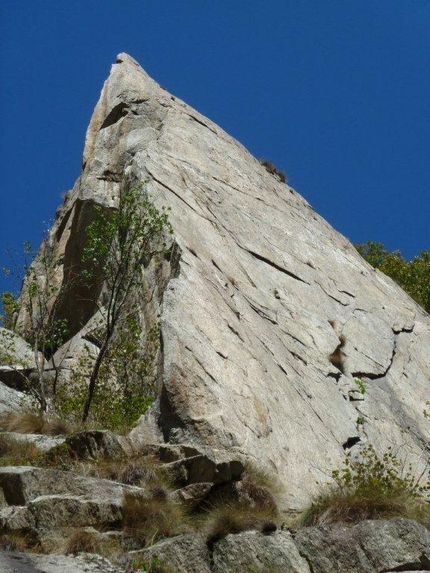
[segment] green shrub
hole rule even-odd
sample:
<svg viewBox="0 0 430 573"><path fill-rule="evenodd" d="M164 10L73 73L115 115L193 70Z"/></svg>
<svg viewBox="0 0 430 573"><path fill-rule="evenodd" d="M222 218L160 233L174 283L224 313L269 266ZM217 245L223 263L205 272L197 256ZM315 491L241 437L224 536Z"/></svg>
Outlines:
<svg viewBox="0 0 430 573"><path fill-rule="evenodd" d="M299 526L317 525L339 521L356 523L362 520L394 517L399 515L416 519L427 525L430 521L430 506L429 502L430 482L423 482L415 476L411 464L405 467L390 448L380 457L372 446L370 445L363 449L357 459L353 459L349 451L343 468L332 472L334 484L315 498L311 505L299 519Z"/></svg>
<svg viewBox="0 0 430 573"><path fill-rule="evenodd" d="M367 383L364 379L360 378L354 378L354 381L360 392L364 395L367 391Z"/></svg>
<svg viewBox="0 0 430 573"><path fill-rule="evenodd" d="M421 251L420 255L416 256L410 261L406 261L402 256L400 251L388 252L382 243L376 243L372 241L355 245L355 247L360 254L369 264L378 269L398 283L410 296L428 312L430 313L430 252L425 250Z"/></svg>

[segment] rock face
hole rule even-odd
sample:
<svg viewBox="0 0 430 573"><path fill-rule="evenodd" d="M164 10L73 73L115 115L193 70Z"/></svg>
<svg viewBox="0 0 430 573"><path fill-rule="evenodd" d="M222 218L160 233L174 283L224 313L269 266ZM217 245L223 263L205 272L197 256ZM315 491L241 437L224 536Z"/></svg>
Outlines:
<svg viewBox="0 0 430 573"><path fill-rule="evenodd" d="M293 537L288 531L278 531L266 536L254 530L227 536L217 542L212 548L208 548L204 536L185 535L160 542L148 549L133 553L149 559L157 555L162 565L174 565L175 573L232 573L239 572L265 573L269 571L275 573L384 573L392 571L430 571L430 539L428 530L414 521L401 518L384 521L366 521L354 526L337 524L321 527L304 528Z"/></svg>
<svg viewBox="0 0 430 573"><path fill-rule="evenodd" d="M391 280L370 267L358 254L350 243L323 220L302 197L272 174L219 127L161 88L127 54L120 54L104 86L87 132L81 176L59 211L47 242L62 260L56 275L57 284L74 284L64 301L57 302L55 313L68 320L72 335L81 331L96 312L94 301L102 286L71 280L81 263L85 226L93 220L95 204L113 208L124 182L146 181L146 190L157 207L171 207L170 218L174 231L174 255L160 271L148 268L146 275L147 292L142 293L143 310L149 325L160 313L162 341L158 372L159 398L131 436L137 440L146 436L176 444L186 443L227 449L246 456L276 472L286 485L286 505L292 509L302 506L314 492L316 479L321 481L343 462L344 450L357 441L373 443L378 451L402 444L400 454L416 465L430 439L430 425L421 412L429 395L430 363L430 317ZM365 395L357 388L354 378L365 380ZM21 315L17 324L25 324L26 316Z"/></svg>

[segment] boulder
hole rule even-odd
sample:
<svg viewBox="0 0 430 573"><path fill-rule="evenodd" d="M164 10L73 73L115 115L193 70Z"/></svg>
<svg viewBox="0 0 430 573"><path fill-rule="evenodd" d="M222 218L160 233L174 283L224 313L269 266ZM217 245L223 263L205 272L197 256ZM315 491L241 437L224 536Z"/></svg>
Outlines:
<svg viewBox="0 0 430 573"><path fill-rule="evenodd" d="M216 543L213 550L213 573L235 573L239 571L252 571L252 573L264 573L268 571L288 573L313 573L306 560L300 554L290 534L286 532L279 531L267 536L252 530L235 535L228 535Z"/></svg>
<svg viewBox="0 0 430 573"><path fill-rule="evenodd" d="M213 486L212 482L205 482L201 483L196 483L188 485L175 491L170 494L171 500L183 503L190 511L199 506L208 496Z"/></svg>
<svg viewBox="0 0 430 573"><path fill-rule="evenodd" d="M140 453L157 457L176 480L185 484L208 482L219 484L239 479L244 471L246 458L237 453L222 449L188 444L177 445L173 444L141 444L139 448ZM133 431L129 437L133 443Z"/></svg>
<svg viewBox="0 0 430 573"><path fill-rule="evenodd" d="M32 371L36 368L36 364L34 352L30 345L22 338L17 334L0 326L0 382L11 388L18 390L23 390Z"/></svg>
<svg viewBox="0 0 430 573"><path fill-rule="evenodd" d="M414 521L400 517L385 521L370 520L351 526L340 523L324 526L305 528L299 531L295 537L295 543L300 553L311 565L312 573L384 573L391 570L397 571L418 570L430 570L430 532L422 525Z"/></svg>
<svg viewBox="0 0 430 573"><path fill-rule="evenodd" d="M4 383L0 381L0 416L7 414L11 412L18 412L22 408L22 404L25 403L26 395L22 392L15 390Z"/></svg>
<svg viewBox="0 0 430 573"><path fill-rule="evenodd" d="M13 432L2 432L0 435L4 440L14 442L24 442L29 444L33 444L36 448L42 452L46 452L60 445L65 442L66 438L65 436L52 436L40 434L25 434Z"/></svg>
<svg viewBox="0 0 430 573"><path fill-rule="evenodd" d="M81 431L67 437L65 441L71 452L79 459L96 459L100 457L113 458L118 458L130 455L134 452L131 443L126 437L118 435L108 430L93 430L91 431Z"/></svg>
<svg viewBox="0 0 430 573"><path fill-rule="evenodd" d="M139 496L145 494L144 489L118 483L103 479L89 477L69 472L30 467L0 467L0 486L3 492L4 504L8 506L1 511L0 517L4 530L11 530L23 528L27 530L29 522L34 530L47 530L58 527L77 527L89 525L107 526L121 523L124 494L129 492Z"/></svg>
<svg viewBox="0 0 430 573"><path fill-rule="evenodd" d="M164 540L147 549L129 552L127 559L128 563L140 559L144 562L149 563L156 557L162 567L170 568L176 573L212 573L210 552L209 552L204 535L192 534L186 534Z"/></svg>

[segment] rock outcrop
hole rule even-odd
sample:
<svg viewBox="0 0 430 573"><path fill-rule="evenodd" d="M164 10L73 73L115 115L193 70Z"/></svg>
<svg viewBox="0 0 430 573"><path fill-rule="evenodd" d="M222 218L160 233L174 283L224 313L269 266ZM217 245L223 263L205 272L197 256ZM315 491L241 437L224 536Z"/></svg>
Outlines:
<svg viewBox="0 0 430 573"><path fill-rule="evenodd" d="M152 547L132 554L144 556L149 561L156 556L162 565L174 565L176 573L232 573L241 572L264 573L268 571L276 573L384 573L397 571L430 570L430 537L427 529L413 521L401 518L384 521L367 521L351 527L339 524L321 527L304 528L294 535L286 531L277 531L270 535L264 535L255 531L249 531L233 535L228 535L209 548L203 536L185 535L160 542Z"/></svg>
<svg viewBox="0 0 430 573"><path fill-rule="evenodd" d="M158 359L158 398L132 434L132 439L216 447L243 455L268 467L286 484L288 509L299 509L315 491L316 481L324 481L343 462L345 450L355 443L371 442L380 452L392 445L416 467L430 439L430 428L422 413L429 391L430 367L430 317L390 279L370 267L343 236L332 229L297 192L265 169L246 149L212 122L160 87L129 55L120 54L104 86L87 132L81 176L61 207L44 248L53 249L62 264L57 267L55 282L63 286L63 298L56 303L55 313L68 321L71 335L79 333L94 316L101 284L84 284L79 276L86 225L93 220L95 205L113 208L124 185L144 180L149 198L159 207L168 206L174 233L172 255L160 267L148 266L141 306L149 329L160 314L161 348ZM361 392L354 379L364 380L366 393ZM21 312L17 324L25 327L26 315Z"/></svg>
<svg viewBox="0 0 430 573"><path fill-rule="evenodd" d="M227 536L217 542L213 548L209 549L204 536L197 534L188 534L161 541L147 550L130 552L121 565L114 566L100 556L83 553L76 555L31 555L19 553L0 553L0 566L2 571L18 573L79 573L83 572L118 573L133 570L127 567L132 563L139 564L142 570L182 573L391 573L397 571L412 573L430 570L430 542L428 530L412 521L399 518L386 521L370 521L351 527L336 525L303 529L295 536L285 530L266 535L252 531Z"/></svg>

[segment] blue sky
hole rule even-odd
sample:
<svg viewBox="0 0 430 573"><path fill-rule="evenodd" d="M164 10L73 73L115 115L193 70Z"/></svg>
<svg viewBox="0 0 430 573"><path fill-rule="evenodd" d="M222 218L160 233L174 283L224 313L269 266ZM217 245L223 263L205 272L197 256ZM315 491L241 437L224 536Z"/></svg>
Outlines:
<svg viewBox="0 0 430 573"><path fill-rule="evenodd" d="M103 84L118 53L124 51L135 57L154 79L235 136L258 158L267 158L287 173L291 185L326 219L353 242L382 241L389 250L400 249L408 259L430 245L429 157L430 129L430 0L72 0L1 0L0 7L1 78L0 145L2 200L0 227L0 265L11 265L2 246L19 251L25 239L37 245L64 192L72 187L79 174L86 128ZM0 278L0 291L11 288Z"/></svg>

